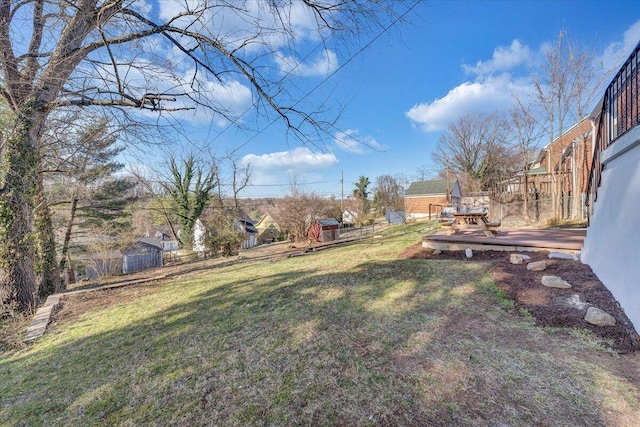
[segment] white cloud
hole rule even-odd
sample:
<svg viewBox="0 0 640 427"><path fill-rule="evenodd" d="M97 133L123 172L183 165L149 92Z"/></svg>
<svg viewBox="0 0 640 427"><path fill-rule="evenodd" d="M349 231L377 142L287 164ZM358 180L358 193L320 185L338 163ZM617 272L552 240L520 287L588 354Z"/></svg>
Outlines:
<svg viewBox="0 0 640 427"><path fill-rule="evenodd" d="M358 130L354 129L349 129L343 132L336 132L334 140L334 145L341 150L353 153L360 154L367 152L370 149L381 149L382 147L372 136L361 136Z"/></svg>
<svg viewBox="0 0 640 427"><path fill-rule="evenodd" d="M127 89L133 98L142 99L146 93L171 94L165 97L173 100L161 100L161 107L174 111L162 112L177 118L200 124L211 120L218 126L226 125L230 120L239 120L244 112L253 105L253 95L251 89L240 82L232 79L210 80L208 76L200 72L196 75L195 68L179 71L163 64L155 63L149 60L139 59L131 62L120 60L119 73L120 77L125 76ZM107 70L102 72L102 76L96 76L96 87L104 86L108 82L115 87L111 73ZM158 117L158 112L141 109L137 113L147 117ZM207 105L213 108L207 108L202 105Z"/></svg>
<svg viewBox="0 0 640 427"><path fill-rule="evenodd" d="M469 65L465 64L461 67L468 73L480 75L486 75L498 72L506 71L527 63L531 61L533 57L531 50L527 45L523 45L519 40L513 40L510 46L506 47L502 46L497 47L494 51L491 59L487 61L479 61L474 65Z"/></svg>
<svg viewBox="0 0 640 427"><path fill-rule="evenodd" d="M460 117L466 114L480 112L491 112L508 109L514 101L514 94L521 99L525 99L532 93L532 85L529 77L514 77L514 71L524 65L531 65L534 61L535 55L529 47L518 40L513 40L509 46L500 46L495 49L490 60L479 61L474 65L463 64L462 67L467 73L475 75L474 81L467 81L450 90L444 97L430 102L415 104L406 114L413 124L428 132L445 130L450 123L454 122Z"/></svg>
<svg viewBox="0 0 640 427"><path fill-rule="evenodd" d="M338 68L338 58L335 52L327 49L308 64L303 63L293 56L285 56L277 52L274 58L281 73L286 74L290 74L300 76L327 76Z"/></svg>
<svg viewBox="0 0 640 427"><path fill-rule="evenodd" d="M513 95L516 94L522 98L527 97L531 90L530 81L526 80L514 80L510 74L506 73L496 77L489 77L483 81L473 82L466 82L452 89L446 96L431 103L422 103L414 105L406 114L413 124L420 126L427 132L445 130L449 124L466 114L477 112L491 112L508 108L513 103Z"/></svg>
<svg viewBox="0 0 640 427"><path fill-rule="evenodd" d="M262 172L306 172L323 170L334 166L338 164L338 160L334 154L330 153L315 153L306 147L299 147L289 151L269 153L261 155L251 154L245 155L241 161L244 166L250 164L252 170Z"/></svg>
<svg viewBox="0 0 640 427"><path fill-rule="evenodd" d="M614 42L607 47L600 59L606 70L613 70L617 71L630 54L637 44L640 39L640 20L638 20L628 29L624 32L622 41Z"/></svg>
<svg viewBox="0 0 640 427"><path fill-rule="evenodd" d="M274 50L287 45L290 40L298 41L307 40L315 41L319 40L318 25L313 10L301 2L293 2L281 5L276 14L269 0L256 0L248 1L237 7L229 5L227 1L212 1L204 8L200 0L159 0L159 14L162 19L169 20L188 10L194 13L189 16L185 16L173 21L171 24L215 37L227 46L235 48L242 46L246 51L254 51L262 49L266 46Z"/></svg>

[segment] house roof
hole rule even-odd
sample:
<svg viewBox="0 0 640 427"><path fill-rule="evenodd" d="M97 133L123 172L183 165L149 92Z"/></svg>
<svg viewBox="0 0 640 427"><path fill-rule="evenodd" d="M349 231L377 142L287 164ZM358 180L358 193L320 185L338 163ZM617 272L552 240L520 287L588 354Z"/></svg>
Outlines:
<svg viewBox="0 0 640 427"><path fill-rule="evenodd" d="M258 234L258 232L256 228L253 223L253 222L247 220L241 219L238 220L241 230L242 228L245 233L252 234Z"/></svg>
<svg viewBox="0 0 640 427"><path fill-rule="evenodd" d="M256 228L260 229L265 228L267 228L272 225L280 231L280 227L275 221L270 214L270 213L267 212L254 224Z"/></svg>
<svg viewBox="0 0 640 427"><path fill-rule="evenodd" d="M336 219L332 218L325 218L323 219L317 219L316 221L322 226L326 226L339 225L339 223Z"/></svg>
<svg viewBox="0 0 640 427"><path fill-rule="evenodd" d="M529 175L546 174L547 172L546 168L542 166L539 167L530 169L527 174Z"/></svg>
<svg viewBox="0 0 640 427"><path fill-rule="evenodd" d="M157 249L163 250L162 242L161 239L159 239L155 237L142 237L144 238L139 238L137 239L137 243L142 243L142 244L154 247ZM134 242L134 244L129 246L134 246L135 244Z"/></svg>
<svg viewBox="0 0 640 427"><path fill-rule="evenodd" d="M406 196L429 195L442 195L447 194L447 180L434 180L432 181L420 181L412 182L409 187L405 193ZM450 181L449 188L449 192L454 188L454 183Z"/></svg>

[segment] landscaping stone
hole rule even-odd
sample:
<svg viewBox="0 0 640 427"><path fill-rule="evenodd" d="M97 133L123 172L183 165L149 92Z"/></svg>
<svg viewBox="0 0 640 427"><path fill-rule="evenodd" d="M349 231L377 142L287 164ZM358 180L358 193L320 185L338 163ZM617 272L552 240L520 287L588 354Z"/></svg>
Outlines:
<svg viewBox="0 0 640 427"><path fill-rule="evenodd" d="M523 254L511 254L510 257L510 262L513 264L521 264L526 261L530 260L531 258L530 256Z"/></svg>
<svg viewBox="0 0 640 427"><path fill-rule="evenodd" d="M438 255L442 253L443 252L439 249L435 249L433 252L434 255Z"/></svg>
<svg viewBox="0 0 640 427"><path fill-rule="evenodd" d="M543 276L541 280L542 284L547 287L557 288L560 289L568 289L572 287L569 283L557 276Z"/></svg>
<svg viewBox="0 0 640 427"><path fill-rule="evenodd" d="M561 296L554 299L554 303L558 305L566 306L580 310L584 310L590 306L590 304L583 301L579 294L573 294L567 297Z"/></svg>
<svg viewBox="0 0 640 427"><path fill-rule="evenodd" d="M471 258L473 256L473 252L472 249L468 248L465 249L465 254L467 258Z"/></svg>
<svg viewBox="0 0 640 427"><path fill-rule="evenodd" d="M602 310L595 307L590 307L587 311L585 318L585 322L599 326L613 326L616 322L615 318L606 312Z"/></svg>
<svg viewBox="0 0 640 427"><path fill-rule="evenodd" d="M538 261L536 262L532 262L527 264L527 270L532 271L541 271L545 270L547 265L545 261Z"/></svg>
<svg viewBox="0 0 640 427"><path fill-rule="evenodd" d="M564 259L573 260L575 259L573 255L572 254L557 252L550 252L548 256L551 259Z"/></svg>

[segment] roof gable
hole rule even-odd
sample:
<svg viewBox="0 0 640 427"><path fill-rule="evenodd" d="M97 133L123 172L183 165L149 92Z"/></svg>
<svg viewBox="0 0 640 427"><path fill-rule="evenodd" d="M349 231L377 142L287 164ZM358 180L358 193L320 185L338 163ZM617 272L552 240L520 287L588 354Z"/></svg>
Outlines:
<svg viewBox="0 0 640 427"><path fill-rule="evenodd" d="M432 181L420 181L412 182L409 187L405 193L406 196L427 195L447 195L447 180L434 180ZM454 187L453 183L449 183L449 192Z"/></svg>

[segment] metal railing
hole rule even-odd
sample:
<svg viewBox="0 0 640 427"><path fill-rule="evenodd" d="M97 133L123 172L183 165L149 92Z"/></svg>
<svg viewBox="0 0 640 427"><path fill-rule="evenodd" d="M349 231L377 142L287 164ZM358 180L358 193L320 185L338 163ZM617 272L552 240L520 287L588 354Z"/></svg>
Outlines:
<svg viewBox="0 0 640 427"><path fill-rule="evenodd" d="M600 155L604 151L621 136L640 123L640 92L639 88L640 82L639 68L640 64L640 42L633 51L605 91L597 124L597 131L593 155L593 159L587 186L587 203L589 216L593 213L594 204L597 198L597 190L600 185L603 168Z"/></svg>

